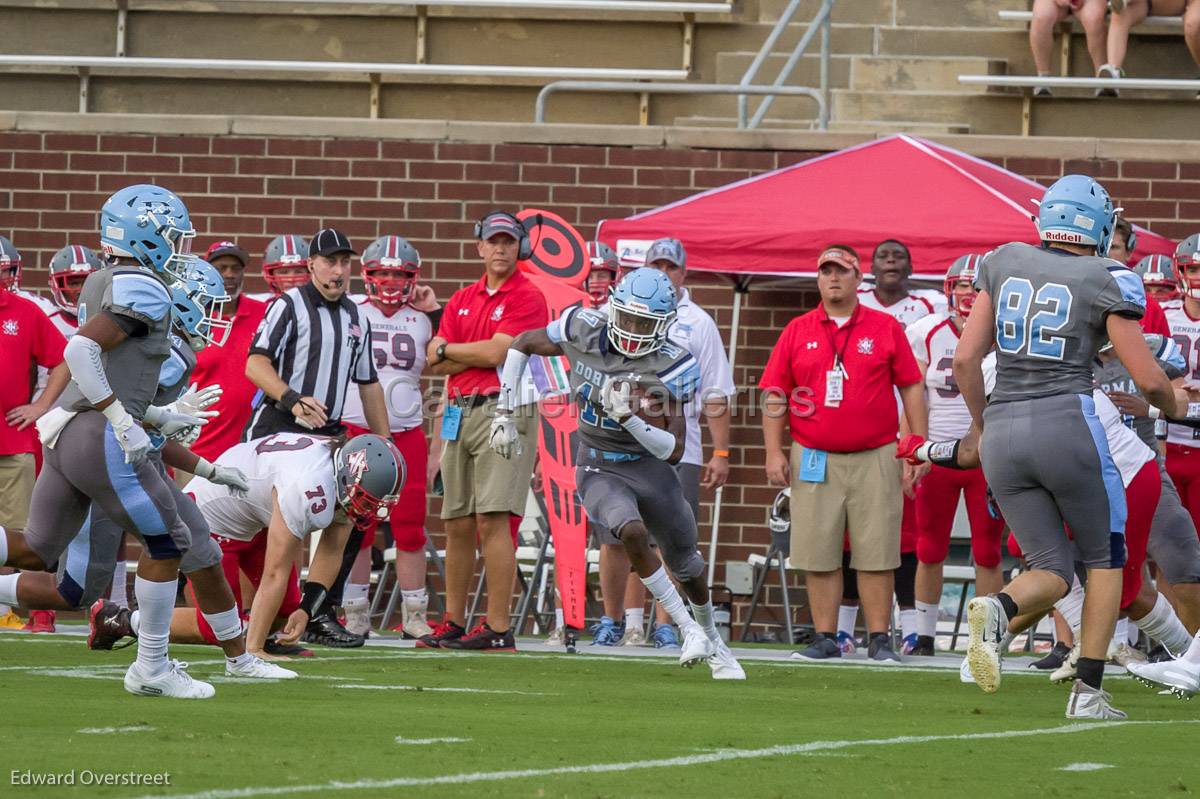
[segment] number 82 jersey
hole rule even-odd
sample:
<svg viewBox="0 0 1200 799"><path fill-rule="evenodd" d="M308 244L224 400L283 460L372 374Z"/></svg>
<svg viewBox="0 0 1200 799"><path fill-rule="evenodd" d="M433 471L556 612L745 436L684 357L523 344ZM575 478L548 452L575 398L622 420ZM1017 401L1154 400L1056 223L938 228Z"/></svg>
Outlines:
<svg viewBox="0 0 1200 799"><path fill-rule="evenodd" d="M1097 256L1076 256L1061 250L1045 249L1022 243L1010 243L995 250L982 259L975 287L989 293L995 314L997 377L991 402L1015 401L1067 394L1091 395L1093 380L1093 359L1107 339L1106 320L1111 312L1137 321L1144 315L1146 300L1140 276L1113 260Z"/></svg>

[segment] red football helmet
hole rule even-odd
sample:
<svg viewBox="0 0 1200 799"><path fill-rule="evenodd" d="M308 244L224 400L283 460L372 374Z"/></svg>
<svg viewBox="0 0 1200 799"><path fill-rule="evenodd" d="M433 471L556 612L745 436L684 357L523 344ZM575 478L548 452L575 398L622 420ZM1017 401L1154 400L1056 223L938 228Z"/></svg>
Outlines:
<svg viewBox="0 0 1200 799"><path fill-rule="evenodd" d="M950 311L965 319L969 316L978 292L973 286L982 256L977 254L969 254L960 257L954 261L947 271L944 282L944 290ZM958 284L965 281L973 285L968 289L960 288Z"/></svg>
<svg viewBox="0 0 1200 799"><path fill-rule="evenodd" d="M363 278L367 295L370 299L385 305L402 307L408 303L419 274L420 258L418 251L404 238L393 235L385 235L376 240L365 249L361 258Z"/></svg>

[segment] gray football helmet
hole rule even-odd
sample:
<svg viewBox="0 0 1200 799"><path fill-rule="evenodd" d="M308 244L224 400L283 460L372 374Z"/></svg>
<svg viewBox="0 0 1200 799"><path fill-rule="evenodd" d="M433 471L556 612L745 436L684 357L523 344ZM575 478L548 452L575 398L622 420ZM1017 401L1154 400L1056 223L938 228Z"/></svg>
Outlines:
<svg viewBox="0 0 1200 799"><path fill-rule="evenodd" d="M88 276L93 272L104 268L105 264L94 250L80 245L68 245L55 253L49 264L49 283L54 303L61 310L72 315L77 315L79 294Z"/></svg>
<svg viewBox="0 0 1200 799"><path fill-rule="evenodd" d="M406 469L403 458L392 442L375 434L363 434L350 439L334 453L335 484L339 502L358 527L365 527L373 521L387 518L391 508L397 501L406 478Z"/></svg>
<svg viewBox="0 0 1200 799"><path fill-rule="evenodd" d="M262 268L264 279L273 294L279 295L291 288L305 285L311 280L307 267L308 251L309 245L305 238L296 234L283 234L277 236L269 242L264 252Z"/></svg>

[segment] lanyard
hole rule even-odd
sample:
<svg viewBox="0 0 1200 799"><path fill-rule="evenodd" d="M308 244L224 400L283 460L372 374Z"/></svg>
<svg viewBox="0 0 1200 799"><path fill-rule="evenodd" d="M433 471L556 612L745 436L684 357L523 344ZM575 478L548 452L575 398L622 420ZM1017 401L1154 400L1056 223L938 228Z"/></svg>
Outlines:
<svg viewBox="0 0 1200 799"><path fill-rule="evenodd" d="M829 338L831 347L835 353L835 357L833 365L833 370L838 370L846 377L846 371L844 367L844 355L849 343L853 329L857 322L858 307L856 307L850 318L842 328L837 328L836 323L832 333L826 328L826 332ZM836 333L845 330L846 337L840 350L837 349L836 340Z"/></svg>

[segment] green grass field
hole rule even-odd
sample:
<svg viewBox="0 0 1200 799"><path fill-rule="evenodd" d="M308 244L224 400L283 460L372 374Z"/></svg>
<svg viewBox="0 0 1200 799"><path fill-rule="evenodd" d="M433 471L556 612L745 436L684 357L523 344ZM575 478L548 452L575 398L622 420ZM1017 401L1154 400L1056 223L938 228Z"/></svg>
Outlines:
<svg viewBox="0 0 1200 799"><path fill-rule="evenodd" d="M1119 724L1074 724L1064 719L1065 689L1039 676L1013 675L993 697L959 683L956 669L879 669L746 660L746 683L713 683L706 668L687 672L665 659L556 654L468 655L376 647L348 652L319 651L319 657L295 662L302 678L273 684L225 683L217 649L173 645L173 656L190 662L193 676L216 677L217 697L206 701L161 700L127 695L119 682L133 650L93 654L76 635L37 636L1 634L0 795L14 798L41 796L182 796L210 799L263 796L420 797L778 797L1005 796L1183 797L1200 793L1200 705L1164 698L1128 679L1111 679L1107 686L1132 721ZM84 772L167 772L170 787L80 785ZM76 772L76 786L34 787L10 783L25 770L37 773ZM1063 771L1077 764L1100 764L1106 769Z"/></svg>

